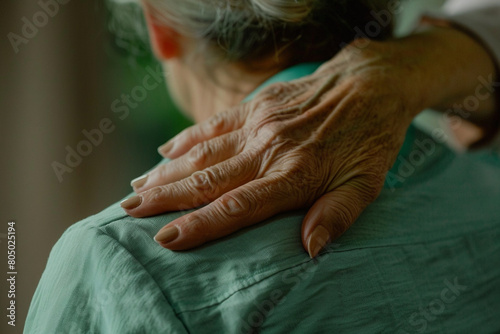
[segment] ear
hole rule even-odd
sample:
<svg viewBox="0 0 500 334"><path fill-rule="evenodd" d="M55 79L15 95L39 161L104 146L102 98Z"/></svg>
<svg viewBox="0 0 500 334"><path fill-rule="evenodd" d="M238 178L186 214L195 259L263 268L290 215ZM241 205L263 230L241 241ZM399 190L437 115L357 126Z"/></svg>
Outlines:
<svg viewBox="0 0 500 334"><path fill-rule="evenodd" d="M159 60L167 60L172 58L179 57L181 52L179 41L179 35L176 31L171 28L164 25L159 25L151 14L149 10L146 10L145 13L150 39L154 52L156 56Z"/></svg>

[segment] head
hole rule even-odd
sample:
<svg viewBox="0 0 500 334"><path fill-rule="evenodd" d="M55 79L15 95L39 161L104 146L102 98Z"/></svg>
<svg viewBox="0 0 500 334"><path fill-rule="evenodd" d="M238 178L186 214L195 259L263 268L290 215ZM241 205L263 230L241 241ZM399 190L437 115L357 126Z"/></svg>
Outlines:
<svg viewBox="0 0 500 334"><path fill-rule="evenodd" d="M367 23L374 20L372 13L384 7L385 0L174 0L142 0L152 46L156 56L164 66L171 94L180 107L198 121L239 102L262 82L280 70L302 62L325 61L331 58L345 45L352 41L356 34L356 27L363 29ZM375 39L384 39L391 35L391 27L385 27Z"/></svg>

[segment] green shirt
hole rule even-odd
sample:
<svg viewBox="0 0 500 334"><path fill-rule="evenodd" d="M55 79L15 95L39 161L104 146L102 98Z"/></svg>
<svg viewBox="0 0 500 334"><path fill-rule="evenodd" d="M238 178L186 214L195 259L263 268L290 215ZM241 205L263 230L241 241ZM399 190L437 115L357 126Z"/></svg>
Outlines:
<svg viewBox="0 0 500 334"><path fill-rule="evenodd" d="M173 212L153 217L138 219L127 216L118 203L68 228L52 250L45 270L33 298L25 326L25 333L369 333L500 333L500 157L487 151L458 155L412 125L407 134L405 143L378 199L367 208L351 229L321 253L316 260L311 260L301 245L300 233L304 210L282 214L220 240L189 251L175 252L160 247L152 238L159 229L187 212ZM304 64L289 69L273 77L274 81L291 80L312 72L318 65Z"/></svg>

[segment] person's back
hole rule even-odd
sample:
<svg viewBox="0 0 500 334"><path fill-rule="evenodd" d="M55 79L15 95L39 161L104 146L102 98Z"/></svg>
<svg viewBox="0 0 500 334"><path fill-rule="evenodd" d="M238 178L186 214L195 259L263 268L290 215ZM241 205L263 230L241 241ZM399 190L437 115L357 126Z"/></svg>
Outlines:
<svg viewBox="0 0 500 334"><path fill-rule="evenodd" d="M487 152L458 155L412 126L395 165L388 175L383 192L345 235L312 260L303 249L300 238L300 226L305 213L301 211L283 214L220 240L190 251L172 252L157 245L151 238L160 227L188 212L177 212L141 219L128 217L117 204L69 228L54 248L32 303L25 329L26 333L313 333L340 332L358 333L469 332L497 332L500 328L497 312L500 308L500 266L500 211L498 207L500 180L500 158ZM292 80L298 66L277 76L282 80Z"/></svg>
<svg viewBox="0 0 500 334"><path fill-rule="evenodd" d="M500 211L497 206L500 195L500 158L486 153L457 155L412 125L402 149L379 197L347 232L312 260L304 249L299 235L304 211L284 213L196 249L175 252L162 248L152 239L159 229L191 211L174 212L141 219L131 217L117 204L70 227L53 248L46 268L32 301L25 328L26 333L314 333L337 332L367 333L390 332L473 332L479 328L487 332L500 332L500 284ZM265 80L288 81L312 73L319 65L304 62L329 59L344 37L350 37L354 27L371 19L369 1L350 1L339 7L339 15L330 1L264 1L268 6L256 6L257 1L227 2L236 8L224 13L230 6L209 7L201 0L177 1L147 0L146 15L156 53L170 74L167 78L177 102L198 121L238 103ZM192 60L207 60L194 36L202 36L221 52L227 52L227 60L209 68ZM297 33L323 30L337 33L335 26L344 34L317 40L321 35ZM199 28L198 34L186 37L173 28ZM240 12L241 7L250 12L249 19ZM224 21L205 19L212 14ZM273 19L258 22L264 14ZM163 18L168 23L163 26L157 23ZM207 58L218 55L207 52ZM238 23L241 30L231 28Z"/></svg>

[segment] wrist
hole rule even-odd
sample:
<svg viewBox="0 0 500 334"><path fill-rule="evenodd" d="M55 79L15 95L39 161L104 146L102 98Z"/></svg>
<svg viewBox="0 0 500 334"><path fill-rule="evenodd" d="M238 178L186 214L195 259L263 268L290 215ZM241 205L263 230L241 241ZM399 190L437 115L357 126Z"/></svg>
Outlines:
<svg viewBox="0 0 500 334"><path fill-rule="evenodd" d="M444 110L465 102L469 97L477 95L478 86L495 80L497 74L494 61L486 49L473 38L457 29L434 27L426 27L426 29L400 40L400 49L405 49L405 56L411 58L407 60L413 67L413 73L408 74L411 79L415 81L414 89L416 95L420 101L422 109L431 108L438 110ZM478 105L471 110L471 120L491 117L494 111L494 94L490 94L486 97L482 94ZM493 87L484 87L484 90L491 90Z"/></svg>

